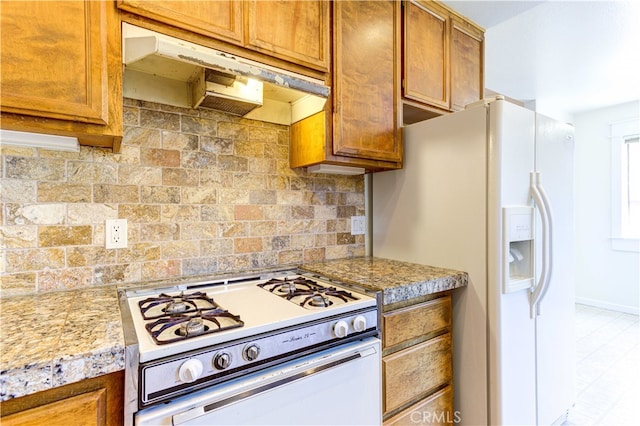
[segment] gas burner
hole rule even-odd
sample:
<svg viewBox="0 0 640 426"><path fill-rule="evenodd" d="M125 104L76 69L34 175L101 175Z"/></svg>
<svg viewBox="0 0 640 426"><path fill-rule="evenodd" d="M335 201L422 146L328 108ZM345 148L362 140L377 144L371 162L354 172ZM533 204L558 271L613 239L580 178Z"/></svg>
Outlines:
<svg viewBox="0 0 640 426"><path fill-rule="evenodd" d="M205 326L203 321L201 317L195 317L189 320L185 323L179 325L181 326L176 330L177 335L185 337L200 335L209 329Z"/></svg>
<svg viewBox="0 0 640 426"><path fill-rule="evenodd" d="M289 294L295 292L297 288L297 285L293 282L284 282L277 288L277 292L280 293L285 293Z"/></svg>
<svg viewBox="0 0 640 426"><path fill-rule="evenodd" d="M193 315L166 316L146 324L145 327L152 337L156 344L160 345L183 340L193 337L214 333L230 329L242 327L244 323L239 316L234 315L223 309L216 308L216 309L205 310Z"/></svg>
<svg viewBox="0 0 640 426"><path fill-rule="evenodd" d="M165 309L164 307L164 312L170 315L180 314L185 312L190 308L184 300L178 300L176 301L172 301L166 304Z"/></svg>
<svg viewBox="0 0 640 426"><path fill-rule="evenodd" d="M296 292L306 290L315 290L322 287L315 281L300 277L295 277L294 279L288 278L281 279L273 278L261 284L258 284L259 287L268 289L271 292L283 295L290 295Z"/></svg>
<svg viewBox="0 0 640 426"><path fill-rule="evenodd" d="M321 294L315 294L313 295L308 297L301 303L306 304L307 302L310 306L317 307L327 307L331 305L333 303L327 297Z"/></svg>
<svg viewBox="0 0 640 426"><path fill-rule="evenodd" d="M162 293L155 297L145 299L138 302L142 315L145 320L155 319L164 317L194 313L204 310L218 308L218 306L213 299L207 296L206 293L198 292L187 294L181 293L177 295L170 295Z"/></svg>

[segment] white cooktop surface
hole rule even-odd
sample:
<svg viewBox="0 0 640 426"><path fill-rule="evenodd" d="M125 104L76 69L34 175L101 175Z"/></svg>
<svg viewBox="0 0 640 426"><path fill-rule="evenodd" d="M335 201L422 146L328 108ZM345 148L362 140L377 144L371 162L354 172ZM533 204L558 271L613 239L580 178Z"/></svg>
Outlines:
<svg viewBox="0 0 640 426"><path fill-rule="evenodd" d="M376 305L376 300L372 297L354 292L350 289L342 288L334 284L311 278L323 287L334 287L351 293L359 299L342 304L334 304L325 308L305 308L256 285L267 280L261 280L247 283L223 284L187 289L188 286L177 286L169 290L165 288L158 292L171 295L180 294L180 290L187 294L198 292L204 292L222 308L235 315L239 315L244 324L242 327L185 339L177 342L159 345L155 343L153 339L145 328L145 323L155 320L144 320L137 303L155 295L151 294L129 297L128 302L139 344L140 362L145 362L214 345L295 325ZM292 279L298 275L287 277Z"/></svg>

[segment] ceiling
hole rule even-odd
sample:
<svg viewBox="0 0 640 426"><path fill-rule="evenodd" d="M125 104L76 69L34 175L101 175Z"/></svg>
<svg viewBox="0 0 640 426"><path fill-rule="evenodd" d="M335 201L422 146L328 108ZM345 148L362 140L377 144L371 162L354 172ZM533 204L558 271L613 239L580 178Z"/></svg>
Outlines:
<svg viewBox="0 0 640 426"><path fill-rule="evenodd" d="M551 116L570 121L576 113L640 99L640 2L636 0L583 1L519 1L449 0L443 2L485 28L485 87L507 96L528 102L538 111Z"/></svg>
<svg viewBox="0 0 640 426"><path fill-rule="evenodd" d="M444 3L461 13L461 14L479 24L486 29L490 28L531 8L543 3L545 1L508 1L502 0L498 1L470 0L445 0Z"/></svg>

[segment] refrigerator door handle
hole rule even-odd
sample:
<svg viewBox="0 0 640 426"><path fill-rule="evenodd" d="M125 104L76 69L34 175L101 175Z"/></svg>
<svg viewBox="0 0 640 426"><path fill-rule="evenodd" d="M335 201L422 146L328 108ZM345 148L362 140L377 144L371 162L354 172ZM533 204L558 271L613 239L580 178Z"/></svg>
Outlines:
<svg viewBox="0 0 640 426"><path fill-rule="evenodd" d="M536 172L536 187L538 190L542 199L548 221L547 230L547 276L543 287L537 302L536 309L537 315L540 315L540 305L544 298L550 286L553 267L553 239L554 235L553 228L553 216L550 202L545 190L541 184L540 172Z"/></svg>
<svg viewBox="0 0 640 426"><path fill-rule="evenodd" d="M542 222L542 261L540 277L535 287L531 290L530 299L530 315L532 318L536 315L540 315L540 303L546 294L550 281L552 266L552 221L550 204L547 196L540 182L540 172L530 172L530 185L531 195L540 214Z"/></svg>

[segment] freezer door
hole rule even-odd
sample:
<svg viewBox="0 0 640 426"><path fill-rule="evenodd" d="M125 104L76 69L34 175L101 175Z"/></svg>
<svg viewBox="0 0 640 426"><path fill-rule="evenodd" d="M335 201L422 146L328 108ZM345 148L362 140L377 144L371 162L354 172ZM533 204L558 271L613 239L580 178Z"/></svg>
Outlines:
<svg viewBox="0 0 640 426"><path fill-rule="evenodd" d="M536 351L538 424L551 424L566 413L574 402L575 360L574 314L575 306L575 287L574 280L573 159L574 143L572 126L538 114L536 118L536 170L540 173L541 181L549 199L553 224L551 270L550 282L546 293L539 305L539 313L536 317Z"/></svg>
<svg viewBox="0 0 640 426"><path fill-rule="evenodd" d="M535 321L530 317L529 300L530 288L524 288L506 294L503 290L504 272L507 268L502 264L505 257L503 241L503 211L530 205L529 175L534 169L535 112L503 101L491 103L489 150L487 235L488 259L488 271L487 312L490 334L488 347L489 355L489 425L536 424ZM534 251L537 243L535 238L532 244ZM532 276L538 276L535 267Z"/></svg>

